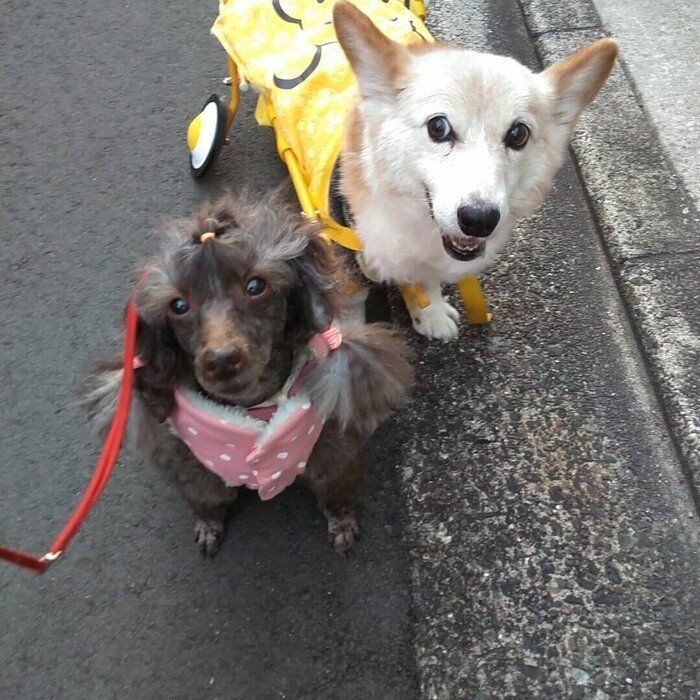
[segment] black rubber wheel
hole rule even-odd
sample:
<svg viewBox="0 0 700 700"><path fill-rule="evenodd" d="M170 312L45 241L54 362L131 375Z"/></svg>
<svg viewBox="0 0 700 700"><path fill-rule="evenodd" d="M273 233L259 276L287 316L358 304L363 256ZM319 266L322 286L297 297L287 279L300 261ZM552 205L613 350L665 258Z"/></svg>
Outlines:
<svg viewBox="0 0 700 700"><path fill-rule="evenodd" d="M216 110L213 116L215 123L213 127L213 132L209 138L210 142L207 152L204 154L195 154L194 150L189 152L190 168L192 176L199 179L209 168L217 158L225 140L224 131L226 116L226 108L222 103L218 95L212 94L203 105L200 115L204 115L209 105L214 104ZM199 139L205 137L200 130ZM211 107L207 113L209 116L212 111Z"/></svg>

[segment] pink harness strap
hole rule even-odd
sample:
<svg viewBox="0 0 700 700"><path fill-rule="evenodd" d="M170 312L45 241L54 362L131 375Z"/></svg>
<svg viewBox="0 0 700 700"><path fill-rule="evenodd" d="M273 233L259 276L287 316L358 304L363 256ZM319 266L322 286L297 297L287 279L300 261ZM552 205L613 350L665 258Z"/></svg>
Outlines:
<svg viewBox="0 0 700 700"><path fill-rule="evenodd" d="M232 486L244 486L257 490L262 500L268 500L289 486L304 469L322 430L325 419L318 415L311 403L301 392L302 379L312 365L322 361L343 342L339 329L333 327L312 337L308 345L314 356L303 366L294 382L279 403L264 404L246 410L244 418L232 412L222 412L217 404L212 412L208 410L203 396L180 390L175 391L175 408L168 420L172 428L202 464Z"/></svg>

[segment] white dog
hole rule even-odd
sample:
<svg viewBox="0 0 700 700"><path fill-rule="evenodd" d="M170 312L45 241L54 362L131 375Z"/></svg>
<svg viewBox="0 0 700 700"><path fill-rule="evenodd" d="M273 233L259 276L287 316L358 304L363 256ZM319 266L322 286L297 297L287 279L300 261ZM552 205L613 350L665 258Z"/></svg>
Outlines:
<svg viewBox="0 0 700 700"><path fill-rule="evenodd" d="M352 3L343 0L335 5L333 13L336 35L358 80L359 96L347 120L345 141L341 156L340 189L351 213L353 225L362 242L362 267L366 275L376 281L423 286L430 303L425 309L411 309L415 330L428 337L449 341L457 336L458 312L443 299L440 285L482 272L506 245L515 222L528 215L542 202L564 155L573 126L584 108L592 101L610 73L617 53L616 41L604 38L537 74L510 58L474 52L448 44L426 43L405 46L390 40Z"/></svg>

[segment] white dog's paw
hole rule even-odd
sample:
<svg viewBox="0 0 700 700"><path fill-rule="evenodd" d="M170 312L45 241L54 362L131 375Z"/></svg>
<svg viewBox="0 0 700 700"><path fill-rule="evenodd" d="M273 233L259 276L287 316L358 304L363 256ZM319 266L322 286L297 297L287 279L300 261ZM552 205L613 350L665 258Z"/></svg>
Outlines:
<svg viewBox="0 0 700 700"><path fill-rule="evenodd" d="M458 328L459 312L451 305L443 300L437 302L433 302L424 309L419 309L412 318L414 328L419 333L427 338L441 340L444 342L455 340L458 336Z"/></svg>
<svg viewBox="0 0 700 700"><path fill-rule="evenodd" d="M198 519L195 524L194 531L194 539L202 554L209 556L214 556L218 551L224 538L225 530L225 525L221 520L202 519Z"/></svg>

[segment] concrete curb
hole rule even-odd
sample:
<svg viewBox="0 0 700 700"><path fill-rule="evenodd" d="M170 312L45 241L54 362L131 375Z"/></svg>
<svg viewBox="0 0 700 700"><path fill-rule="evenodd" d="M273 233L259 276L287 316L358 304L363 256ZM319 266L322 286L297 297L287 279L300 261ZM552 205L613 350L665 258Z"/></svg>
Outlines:
<svg viewBox="0 0 700 700"><path fill-rule="evenodd" d="M677 444L696 506L700 508L700 384L689 368L700 366L700 291L696 280L700 251L700 213L661 144L622 58L595 103L584 113L572 142L572 150L618 286L627 306ZM577 0L563 5L552 0L518 0L540 61L546 65L607 34L596 9L590 0Z"/></svg>

